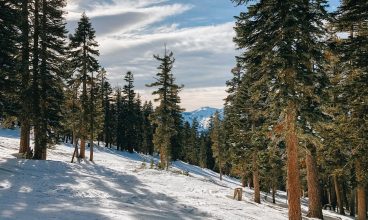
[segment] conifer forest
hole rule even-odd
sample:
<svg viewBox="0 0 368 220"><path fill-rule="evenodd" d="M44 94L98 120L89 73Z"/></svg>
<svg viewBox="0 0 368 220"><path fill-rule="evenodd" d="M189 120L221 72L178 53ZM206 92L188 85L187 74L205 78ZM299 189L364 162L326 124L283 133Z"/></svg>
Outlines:
<svg viewBox="0 0 368 220"><path fill-rule="evenodd" d="M205 0L201 1L167 0L0 0L0 219L259 219L343 219L367 220L368 214L368 0ZM209 85L207 90L199 88L199 81ZM219 105L207 107L214 98ZM223 97L210 88L219 89ZM230 67L222 64L230 60ZM120 34L109 35L113 31Z"/></svg>

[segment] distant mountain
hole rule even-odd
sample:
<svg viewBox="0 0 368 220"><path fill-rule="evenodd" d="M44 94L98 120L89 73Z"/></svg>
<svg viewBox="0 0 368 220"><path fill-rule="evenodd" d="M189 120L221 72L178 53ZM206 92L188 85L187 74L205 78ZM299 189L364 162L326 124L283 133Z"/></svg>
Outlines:
<svg viewBox="0 0 368 220"><path fill-rule="evenodd" d="M184 112L183 115L184 121L186 121L190 123L191 126L193 121L196 118L199 123L199 131L204 131L208 129L209 128L210 118L210 117L214 115L217 110L220 114L221 118L223 117L223 109L219 109L210 107L202 107L202 108L195 110L191 112Z"/></svg>

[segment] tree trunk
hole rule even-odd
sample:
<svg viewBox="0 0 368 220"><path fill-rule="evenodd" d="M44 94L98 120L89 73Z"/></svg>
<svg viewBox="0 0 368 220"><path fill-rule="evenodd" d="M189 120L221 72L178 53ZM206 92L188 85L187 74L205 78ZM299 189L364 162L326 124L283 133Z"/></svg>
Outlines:
<svg viewBox="0 0 368 220"><path fill-rule="evenodd" d="M33 46L33 56L32 60L33 68L32 94L33 109L32 109L34 117L32 117L34 128L34 152L33 159L39 160L42 159L42 150L41 143L40 120L39 115L35 115L34 113L40 114L39 79L39 35L40 31L39 18L39 0L35 0L34 5L34 23Z"/></svg>
<svg viewBox="0 0 368 220"><path fill-rule="evenodd" d="M92 161L93 161L93 149L94 145L93 140L92 138L90 141L90 156L89 160Z"/></svg>
<svg viewBox="0 0 368 220"><path fill-rule="evenodd" d="M288 215L290 220L302 220L300 201L300 174L298 160L298 139L296 133L296 127L295 123L296 119L296 110L294 104L289 103L287 110L286 117L286 133L285 140L286 138L287 156L287 177L288 199Z"/></svg>
<svg viewBox="0 0 368 220"><path fill-rule="evenodd" d="M243 174L241 179L242 187L246 187L246 181L247 183L246 179L246 176L247 175Z"/></svg>
<svg viewBox="0 0 368 220"><path fill-rule="evenodd" d="M355 204L356 194L355 189L353 189L351 190L350 201L350 216L356 217L355 216Z"/></svg>
<svg viewBox="0 0 368 220"><path fill-rule="evenodd" d="M337 201L338 209L339 207L339 212L341 215L345 215L342 199L340 187L338 180L338 178L336 174L334 174L333 177L333 179L335 190Z"/></svg>
<svg viewBox="0 0 368 220"><path fill-rule="evenodd" d="M272 185L272 203L274 203L275 205L276 201L275 199L276 193L276 185L274 182Z"/></svg>
<svg viewBox="0 0 368 220"><path fill-rule="evenodd" d="M356 170L356 177L358 186L357 187L357 206L358 220L366 220L366 197L364 181L364 174L362 166L360 159L358 159L355 164Z"/></svg>
<svg viewBox="0 0 368 220"><path fill-rule="evenodd" d="M252 165L253 169L253 174L254 192L254 202L259 203L261 203L260 198L260 192L259 175L259 171L257 161L258 154L257 156L257 151L254 151L253 154L253 161Z"/></svg>
<svg viewBox="0 0 368 220"><path fill-rule="evenodd" d="M94 136L94 129L93 125L94 121L94 102L93 91L94 87L93 80L93 73L92 71L91 84L91 90L90 94L91 98L91 109L90 113L91 117L90 118L91 136L90 143L90 161L93 161L93 157L94 143L93 144Z"/></svg>
<svg viewBox="0 0 368 220"><path fill-rule="evenodd" d="M79 154L80 158L85 158L85 139L81 139L80 148L80 156Z"/></svg>
<svg viewBox="0 0 368 220"><path fill-rule="evenodd" d="M339 182L336 175L337 174L333 175L333 178L335 190L337 202L337 206L339 207L339 212L341 215L345 215L344 206L343 201L342 203L341 192Z"/></svg>
<svg viewBox="0 0 368 220"><path fill-rule="evenodd" d="M309 150L307 150L306 155L307 180L308 188L308 212L307 217L314 218L323 219L322 208L319 189L318 180L317 170L317 166L314 158Z"/></svg>
<svg viewBox="0 0 368 220"><path fill-rule="evenodd" d="M30 122L28 119L24 119L22 120L21 121L21 129L20 140L20 144L19 153L23 154L29 152L30 150Z"/></svg>
<svg viewBox="0 0 368 220"><path fill-rule="evenodd" d="M29 19L28 0L23 0L22 3L22 60L22 64L21 68L22 74L22 110L20 119L21 125L20 145L19 152L23 154L30 152L30 121L29 117L30 115L29 110L30 112L29 99L29 95L27 92L29 88L30 75L29 64L30 47L29 46Z"/></svg>
<svg viewBox="0 0 368 220"><path fill-rule="evenodd" d="M219 165L220 179L222 182L222 176L223 176L222 172L222 168L220 164Z"/></svg>

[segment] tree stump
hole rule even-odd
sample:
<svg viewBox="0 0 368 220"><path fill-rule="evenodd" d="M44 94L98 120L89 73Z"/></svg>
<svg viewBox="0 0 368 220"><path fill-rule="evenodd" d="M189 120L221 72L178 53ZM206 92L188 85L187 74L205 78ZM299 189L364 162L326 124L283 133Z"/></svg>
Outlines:
<svg viewBox="0 0 368 220"><path fill-rule="evenodd" d="M234 192L234 196L233 199L237 199L238 201L242 201L242 193L243 189L241 188L235 188Z"/></svg>

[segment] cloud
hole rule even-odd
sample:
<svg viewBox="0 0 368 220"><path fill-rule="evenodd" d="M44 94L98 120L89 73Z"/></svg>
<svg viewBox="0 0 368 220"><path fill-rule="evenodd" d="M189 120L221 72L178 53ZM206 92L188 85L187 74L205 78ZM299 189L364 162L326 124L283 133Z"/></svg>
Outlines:
<svg viewBox="0 0 368 220"><path fill-rule="evenodd" d="M208 87L204 88L185 89L180 93L181 101L181 105L185 107L185 111L192 111L205 106L209 106L217 108L223 108L223 101L218 101L225 99L227 95L226 91L226 87ZM151 95L153 89L140 90L136 91L141 95L142 100L146 101L153 100L154 96ZM157 102L153 104L157 107Z"/></svg>
<svg viewBox="0 0 368 220"><path fill-rule="evenodd" d="M196 107L206 106L221 107L226 96L224 87L226 80L231 77L230 71L235 62L234 57L237 53L232 39L235 34L233 30L234 25L232 15L230 13L228 21L211 24L202 23L206 16L206 10L200 1L189 1L185 4L175 0L94 0L90 1L84 0L69 0L68 29L74 30L81 13L84 9L92 21L92 25L95 29L101 55L99 59L102 66L106 68L112 86L120 86L124 85L123 76L128 71L133 71L135 78L135 85L144 98L153 98L149 95L152 90L146 88L145 84L152 82L157 71L158 62L152 58L154 54L163 54L165 43L169 50L174 52L176 60L173 70L178 84L184 84L185 88L181 94L183 107L191 111ZM198 10L203 10L199 18L190 13L195 9L198 13ZM229 8L233 7L229 3Z"/></svg>

